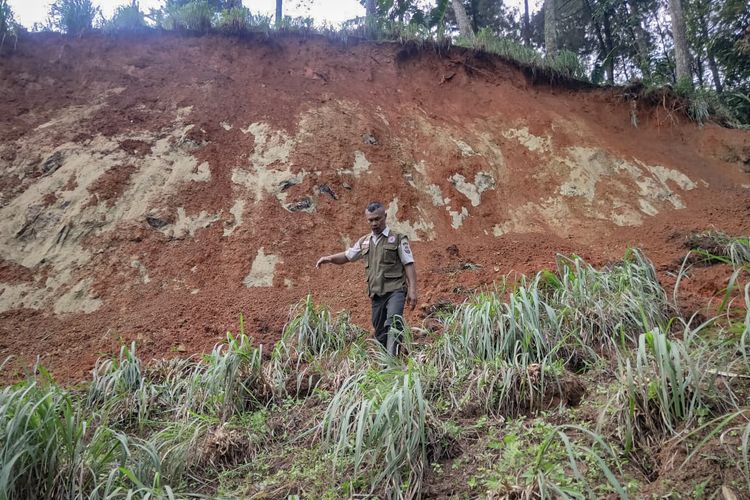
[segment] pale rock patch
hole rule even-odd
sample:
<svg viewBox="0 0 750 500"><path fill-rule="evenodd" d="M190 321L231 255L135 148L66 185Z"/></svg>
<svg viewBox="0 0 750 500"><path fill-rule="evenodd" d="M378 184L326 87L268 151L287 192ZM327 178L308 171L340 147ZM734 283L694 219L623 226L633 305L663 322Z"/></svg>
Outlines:
<svg viewBox="0 0 750 500"><path fill-rule="evenodd" d="M432 185L427 186L426 191L430 195L433 205L436 207L444 206L446 202L447 198L444 199L442 192L439 186L435 184L430 184Z"/></svg>
<svg viewBox="0 0 750 500"><path fill-rule="evenodd" d="M462 156L465 157L474 156L478 154L472 147L465 142L461 140L457 139L453 139L453 143L454 142L458 148Z"/></svg>
<svg viewBox="0 0 750 500"><path fill-rule="evenodd" d="M264 167L256 167L252 172L239 168L234 170L232 176L232 182L250 189L256 202L264 199L265 194L269 194L273 196L282 204L286 202L287 194L284 190L284 184L298 184L309 174L303 170L295 174L291 172L290 168L283 170L268 169Z"/></svg>
<svg viewBox="0 0 750 500"><path fill-rule="evenodd" d="M466 196L474 207L479 206L481 199L481 194L486 191L495 187L495 180L491 173L487 172L478 172L475 176L473 183L467 181L463 175L457 173L451 176L449 179L459 192Z"/></svg>
<svg viewBox="0 0 750 500"><path fill-rule="evenodd" d="M184 207L178 207L177 212L177 219L173 225L168 225L161 229L161 232L167 236L177 239L182 239L186 236L194 237L196 232L200 229L204 229L220 219L221 211L217 214L210 214L203 209L197 216L188 216L185 211Z"/></svg>
<svg viewBox="0 0 750 500"><path fill-rule="evenodd" d="M57 300L54 305L54 310L55 314L72 313L84 313L89 314L99 309L102 304L101 300L90 295L91 293L90 289L93 281L90 277L79 282L66 293Z"/></svg>
<svg viewBox="0 0 750 500"><path fill-rule="evenodd" d="M141 263L138 259L131 260L131 267L137 269L139 272L141 283L148 284L151 280L146 266Z"/></svg>
<svg viewBox="0 0 750 500"><path fill-rule="evenodd" d="M251 123L246 129L239 129L245 134L249 133L254 136L255 146L252 154L250 158L251 165L257 169L266 167L276 162L284 163L288 161L289 156L296 142L283 131L279 130L273 131L268 123L261 122Z"/></svg>
<svg viewBox="0 0 750 500"><path fill-rule="evenodd" d="M225 225L223 232L223 236L228 236L232 235L235 230L242 224L243 219L243 215L245 204L245 200L239 197L235 202L231 208L230 207L229 213L233 216L233 220Z"/></svg>
<svg viewBox="0 0 750 500"><path fill-rule="evenodd" d="M389 205L386 212L387 218L387 225L393 230L399 233L404 234L412 241L421 241L418 231L423 233L428 241L434 240L436 236L433 223L425 220L428 217L420 207L416 207L420 214L420 220L414 223L407 221L400 221L397 219L398 205L398 198L394 198Z"/></svg>
<svg viewBox="0 0 750 500"><path fill-rule="evenodd" d="M462 226L464 221L469 215L467 209L463 206L460 211L456 211L451 209L451 207L446 207L447 210L451 218L451 225L454 229L458 229Z"/></svg>
<svg viewBox="0 0 750 500"><path fill-rule="evenodd" d="M40 309L44 306L46 300L49 292L43 288L41 289L27 283L15 284L10 284L0 283L0 313L19 308Z"/></svg>
<svg viewBox="0 0 750 500"><path fill-rule="evenodd" d="M551 140L550 136L542 137L534 135L529 132L528 127L524 127L519 129L509 129L502 132L503 137L515 140L532 152L540 153L549 152L551 149Z"/></svg>
<svg viewBox="0 0 750 500"><path fill-rule="evenodd" d="M140 223L152 205L178 189L184 182L204 182L210 178L210 169L206 163L199 167L195 158L177 145L187 127L178 120L174 129L168 134L161 133L161 138L156 140L152 133L129 134L113 138L96 136L85 144L66 143L44 152L49 154L60 153L62 160L60 167L38 179L0 208L0 251L6 259L32 269L42 264L53 268L45 287L39 291L38 297L45 296L44 301L23 299L35 307L47 307L63 287L72 284L75 270L85 267L92 255L79 243L84 236L111 233L121 222L134 221ZM103 204L91 205L89 189L98 178L113 168L124 163L131 163L136 167L122 195L109 206ZM132 158L118 146L125 139L137 139L153 143L150 153L143 158ZM88 311L99 303L93 300L78 307L71 304L73 289L55 309L63 311ZM35 144L46 144L45 138L48 131L44 130L19 141L20 151L32 151ZM44 199L48 194L55 194L58 202L45 207ZM20 168L26 157L19 155L13 168ZM68 189L70 179L75 181L72 189ZM5 300L0 297L0 308L4 307Z"/></svg>
<svg viewBox="0 0 750 500"><path fill-rule="evenodd" d="M561 236L567 236L569 229L569 221L572 217L568 206L562 197L549 197L537 203L529 202L510 210L511 218L493 227L493 235L497 237L510 233L524 233L539 232L548 230Z"/></svg>
<svg viewBox="0 0 750 500"><path fill-rule="evenodd" d="M350 175L356 178L361 176L361 175L370 171L371 163L367 159L364 153L360 151L355 151L355 155L354 162L352 168L348 169L338 169L337 173L341 175Z"/></svg>
<svg viewBox="0 0 750 500"><path fill-rule="evenodd" d="M281 261L278 256L271 254L265 254L263 246L258 251L251 267L249 274L244 278L243 283L247 288L262 287L272 287L276 265Z"/></svg>
<svg viewBox="0 0 750 500"><path fill-rule="evenodd" d="M196 182L206 182L210 181L211 177L211 172L209 164L206 161L201 164L197 166L197 171L190 176L189 180Z"/></svg>
<svg viewBox="0 0 750 500"><path fill-rule="evenodd" d="M554 159L548 167L548 171L561 173L563 178L559 193L567 198L581 198L585 201L584 208L588 215L596 219L609 220L619 226L634 226L642 224L644 215L653 216L659 213L660 205L667 203L676 209L686 208L680 195L671 189L668 182L673 182L680 190L692 190L698 185L681 172L661 166L650 166L636 159L632 162L617 158L612 158L605 150L583 147L572 147L567 149L567 156ZM596 195L601 182L606 184L606 196ZM633 196L632 184L638 187L636 200Z"/></svg>

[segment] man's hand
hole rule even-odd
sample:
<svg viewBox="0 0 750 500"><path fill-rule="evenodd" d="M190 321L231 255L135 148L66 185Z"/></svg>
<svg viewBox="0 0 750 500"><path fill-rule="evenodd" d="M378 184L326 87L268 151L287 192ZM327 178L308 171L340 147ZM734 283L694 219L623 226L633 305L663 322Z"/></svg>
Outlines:
<svg viewBox="0 0 750 500"><path fill-rule="evenodd" d="M411 287L410 287L407 292L406 304L407 306L410 310L414 310L416 306L417 302L417 293L415 288Z"/></svg>
<svg viewBox="0 0 750 500"><path fill-rule="evenodd" d="M328 263L331 263L331 259L330 256L324 256L319 259L316 264L316 268L320 269L321 265Z"/></svg>

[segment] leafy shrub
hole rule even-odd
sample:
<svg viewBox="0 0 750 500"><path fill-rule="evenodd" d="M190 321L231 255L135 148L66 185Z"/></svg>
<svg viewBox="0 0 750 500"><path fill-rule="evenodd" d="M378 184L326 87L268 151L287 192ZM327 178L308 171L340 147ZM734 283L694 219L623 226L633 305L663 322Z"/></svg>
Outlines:
<svg viewBox="0 0 750 500"><path fill-rule="evenodd" d="M57 0L50 5L49 14L49 23L52 27L72 35L78 35L92 29L95 16L100 13L99 7L94 7L91 0Z"/></svg>
<svg viewBox="0 0 750 500"><path fill-rule="evenodd" d="M113 15L112 19L107 22L105 26L106 29L112 31L137 31L145 29L147 27L143 13L140 9L137 2L135 2L130 5L119 6Z"/></svg>
<svg viewBox="0 0 750 500"><path fill-rule="evenodd" d="M193 0L183 5L169 4L163 9L159 23L164 29L173 30L185 30L199 32L206 32L211 28L215 13L214 7L206 0Z"/></svg>
<svg viewBox="0 0 750 500"><path fill-rule="evenodd" d="M230 33L239 33L246 32L248 29L252 20L252 15L249 9L245 7L234 7L230 9L225 9L220 12L218 17L217 26L219 29Z"/></svg>
<svg viewBox="0 0 750 500"><path fill-rule="evenodd" d="M8 4L7 0L0 0L0 50L3 46L6 38L12 37L17 40L18 30L18 26L14 19L14 15L12 10Z"/></svg>

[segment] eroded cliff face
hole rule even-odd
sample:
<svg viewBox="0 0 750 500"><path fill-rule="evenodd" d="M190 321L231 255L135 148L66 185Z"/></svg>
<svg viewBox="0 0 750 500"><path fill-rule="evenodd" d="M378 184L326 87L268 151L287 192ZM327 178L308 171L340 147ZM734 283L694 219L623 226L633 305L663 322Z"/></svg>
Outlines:
<svg viewBox="0 0 750 500"><path fill-rule="evenodd" d="M684 255L682 235L714 227L734 234L750 232L750 176L746 173L750 133L686 123L666 108L639 109L639 128L631 127L631 107L610 90L577 91L531 84L517 69L455 49L448 54L411 53L394 44L335 44L320 38L276 38L269 40L154 36L143 39L66 38L39 35L24 40L17 51L0 60L0 349L2 356L15 355L18 368L37 357L62 378L83 377L97 357L124 341L137 340L145 356L206 350L245 315L248 333L264 344L277 340L291 306L309 293L335 310L349 309L357 322L367 327L369 306L360 266L313 268L318 256L340 250L368 231L362 215L367 201L380 200L388 207L389 225L412 239L424 308L441 300L462 300L466 293L511 273L533 272L554 262L555 254L575 252L599 264L622 256L627 246L641 246L664 272ZM725 278L704 271L689 295ZM409 317L418 322L423 311Z"/></svg>

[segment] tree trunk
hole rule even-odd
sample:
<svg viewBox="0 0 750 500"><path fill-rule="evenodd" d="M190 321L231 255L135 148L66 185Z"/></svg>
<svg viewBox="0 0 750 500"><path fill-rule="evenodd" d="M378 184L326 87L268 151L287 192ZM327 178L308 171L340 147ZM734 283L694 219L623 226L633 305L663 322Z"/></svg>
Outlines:
<svg viewBox="0 0 750 500"><path fill-rule="evenodd" d="M614 85L614 67L615 63L613 38L611 28L609 17L609 12L604 12L603 17L604 38L606 53L607 55L604 64L605 64L606 76L607 81L610 85Z"/></svg>
<svg viewBox="0 0 750 500"><path fill-rule="evenodd" d="M474 33L471 26L470 22L461 0L452 0L452 5L456 18L459 27L459 31L462 36L470 40L474 40Z"/></svg>
<svg viewBox="0 0 750 500"><path fill-rule="evenodd" d="M555 0L544 0L544 34L546 55L549 57L554 56L558 52L557 33L557 20Z"/></svg>
<svg viewBox="0 0 750 500"><path fill-rule="evenodd" d="M672 59L670 53L667 49L667 44L665 38L665 30L663 29L659 20L659 16L658 12L654 14L654 20L656 24L657 28L657 32L661 41L662 51L665 59L670 66L672 65Z"/></svg>
<svg viewBox="0 0 750 500"><path fill-rule="evenodd" d="M368 37L373 38L376 36L376 24L377 26L376 18L377 14L376 9L376 0L366 0L366 32Z"/></svg>
<svg viewBox="0 0 750 500"><path fill-rule="evenodd" d="M530 37L531 39L529 4L528 0L524 0L524 6L523 29L523 38L525 46L530 46L531 44Z"/></svg>
<svg viewBox="0 0 750 500"><path fill-rule="evenodd" d="M275 20L276 26L277 28L281 26L282 18L283 20L282 13L282 4L283 0L276 0L276 5Z"/></svg>
<svg viewBox="0 0 750 500"><path fill-rule="evenodd" d="M707 22L705 16L701 16L700 21L701 32L706 46L707 64L711 72L714 83L714 86L717 92L721 93L723 90L721 79L715 57L713 53L713 49L711 46L711 40L709 37Z"/></svg>
<svg viewBox="0 0 750 500"><path fill-rule="evenodd" d="M676 83L684 83L692 87L692 82L689 61L689 55L686 34L686 25L681 0L669 0L669 4L672 23L672 29L674 42Z"/></svg>
<svg viewBox="0 0 750 500"><path fill-rule="evenodd" d="M695 74L697 78L699 87L704 87L704 66L702 58L701 60L701 55L699 52L694 59L695 65L694 63L695 69Z"/></svg>
<svg viewBox="0 0 750 500"><path fill-rule="evenodd" d="M640 14L638 8L637 0L628 0L628 4L630 9L630 22L632 27L637 49L637 57L638 65L644 79L650 77L650 62L648 44L648 35L646 31L642 26Z"/></svg>

